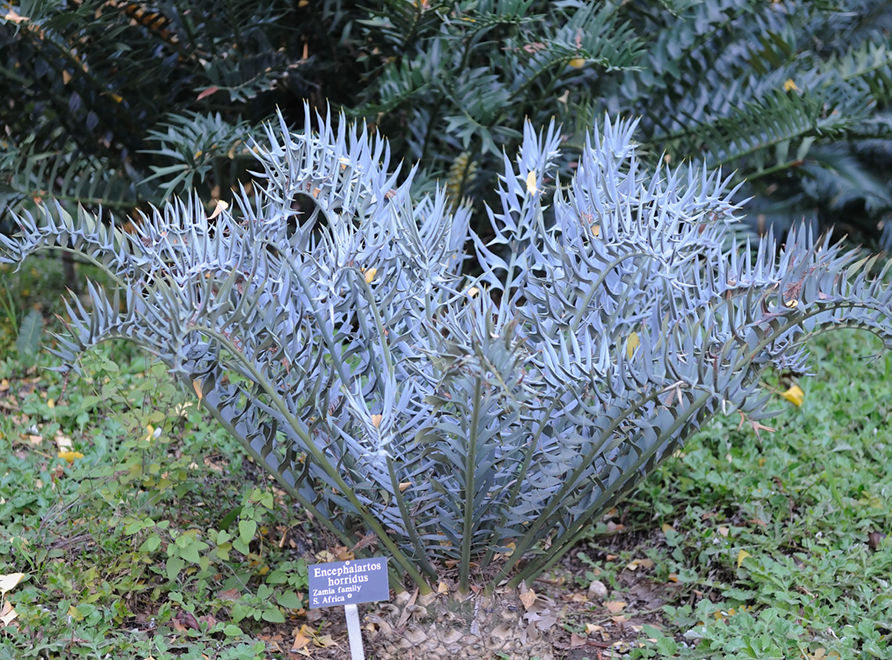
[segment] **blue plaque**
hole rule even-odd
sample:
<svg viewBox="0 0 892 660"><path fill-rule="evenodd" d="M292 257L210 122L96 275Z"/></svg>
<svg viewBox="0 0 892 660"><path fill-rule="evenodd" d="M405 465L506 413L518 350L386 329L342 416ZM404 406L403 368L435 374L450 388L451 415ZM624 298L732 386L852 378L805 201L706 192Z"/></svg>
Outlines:
<svg viewBox="0 0 892 660"><path fill-rule="evenodd" d="M389 600L389 590L387 561L384 557L311 565L308 568L310 609Z"/></svg>

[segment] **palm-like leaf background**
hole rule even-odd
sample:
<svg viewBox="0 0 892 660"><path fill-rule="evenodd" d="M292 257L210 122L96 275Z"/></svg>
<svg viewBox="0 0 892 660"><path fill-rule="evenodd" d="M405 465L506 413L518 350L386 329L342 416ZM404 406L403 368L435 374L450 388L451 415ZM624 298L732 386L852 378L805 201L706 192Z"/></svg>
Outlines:
<svg viewBox="0 0 892 660"><path fill-rule="evenodd" d="M163 1L152 4L114 0L29 0L6 5L0 18L0 82L5 106L0 201L5 209L18 209L51 197L91 208L137 209L195 186L204 202L231 199L231 188L250 179L247 141L279 107L290 126L301 128L303 100L320 109L328 102L351 116L365 118L390 138L394 153L422 167L414 180L416 192L432 191L436 181L447 181L452 205L467 199L497 203L492 191L502 165L502 149L511 153L520 146L524 119L545 126L553 117L563 124L565 158L558 170L570 175L589 129L604 115L639 117L640 159L648 166L692 160L733 173L735 183L745 182L748 225L762 233L773 224L779 236L803 218L822 230L833 225L859 243L886 249L892 239L892 223L885 221L892 201L889 185L890 3L878 1L634 0L622 2L511 0L324 2ZM478 202L472 224L485 233L486 216Z"/></svg>

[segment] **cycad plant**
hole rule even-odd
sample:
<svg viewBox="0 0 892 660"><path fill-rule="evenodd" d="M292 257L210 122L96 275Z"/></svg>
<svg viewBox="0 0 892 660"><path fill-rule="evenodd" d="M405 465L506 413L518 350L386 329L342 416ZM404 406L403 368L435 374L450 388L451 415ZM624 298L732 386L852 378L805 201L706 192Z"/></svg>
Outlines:
<svg viewBox="0 0 892 660"><path fill-rule="evenodd" d="M176 200L134 221L134 233L124 232L118 219L80 211L75 218L58 205L18 217L19 233L0 239L0 262L17 264L41 249L70 249L106 269L111 285L89 287L90 306L73 297L68 310L70 335L59 337L56 351L75 369L79 353L109 338L131 339L158 357L176 377L198 389L203 404L315 519L349 547L366 545L374 534L398 574L427 594L438 579L454 578L459 591L530 580L567 553L589 524L716 414L737 411L752 423L764 416L760 377L771 365L799 368L805 358L804 340L828 328L864 328L892 343L890 287L868 276L869 266L825 240L815 243L797 231L777 253L770 238L757 246L725 246L737 209L721 175L690 167L644 171L635 155L634 121L606 121L588 136L571 181L553 180L561 138L554 124L538 135L529 123L515 161L505 156L496 209L486 209L495 239L485 242L468 228L468 209L451 210L443 191L416 201L410 194L412 172L399 184L385 140L347 122L308 116L302 133L270 128L256 151L264 185L211 219L197 200ZM466 243L472 246L483 272L475 279L462 274Z"/></svg>

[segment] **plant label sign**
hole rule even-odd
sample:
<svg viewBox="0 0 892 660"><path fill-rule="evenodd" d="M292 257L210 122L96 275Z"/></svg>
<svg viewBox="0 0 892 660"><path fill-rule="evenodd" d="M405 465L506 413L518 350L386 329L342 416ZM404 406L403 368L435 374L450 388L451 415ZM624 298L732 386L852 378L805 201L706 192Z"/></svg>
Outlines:
<svg viewBox="0 0 892 660"><path fill-rule="evenodd" d="M310 609L326 607L351 605L385 600L389 600L389 588L386 556L373 558L330 563L310 565L308 569Z"/></svg>

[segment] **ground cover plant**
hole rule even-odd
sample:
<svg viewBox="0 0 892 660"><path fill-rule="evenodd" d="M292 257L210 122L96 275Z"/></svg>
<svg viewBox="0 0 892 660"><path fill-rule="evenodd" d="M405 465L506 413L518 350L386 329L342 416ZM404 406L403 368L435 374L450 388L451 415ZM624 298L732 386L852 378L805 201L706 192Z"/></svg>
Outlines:
<svg viewBox="0 0 892 660"><path fill-rule="evenodd" d="M63 377L46 369L59 363L45 355L31 367L19 358L11 321L4 312L0 326L0 576L23 572L27 576L3 596L16 614L0 631L0 655L3 659L104 657L139 660L207 657L293 660L295 641L314 658L342 657L347 643L333 611L312 622L292 598L306 594L301 562L316 562L315 552L329 552L324 535L250 461L209 415L198 415L194 390L172 388L165 373L153 375L149 359L125 345L105 346L84 357L92 378L70 378L62 394ZM892 449L888 421L892 359L866 360L881 347L854 334L838 333L815 340L815 376L797 381L804 392L801 408L774 397L786 409L771 436L720 416L588 533L567 560L532 585L537 592L550 594L569 611L555 627L557 657L732 658L882 658L889 654L890 603L888 581L892 550L889 540ZM19 302L18 315L37 304L50 327L65 284L59 263L46 260L15 275L3 270L3 284ZM219 533L240 537L238 510L248 504L244 521L258 523L245 554L228 546ZM193 541L210 546L175 572L177 552ZM767 384L782 393L791 384L769 375ZM599 596L588 589L593 579L604 583L608 594ZM159 483L150 486L155 463ZM181 549L173 538L190 539Z"/></svg>

